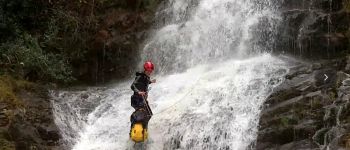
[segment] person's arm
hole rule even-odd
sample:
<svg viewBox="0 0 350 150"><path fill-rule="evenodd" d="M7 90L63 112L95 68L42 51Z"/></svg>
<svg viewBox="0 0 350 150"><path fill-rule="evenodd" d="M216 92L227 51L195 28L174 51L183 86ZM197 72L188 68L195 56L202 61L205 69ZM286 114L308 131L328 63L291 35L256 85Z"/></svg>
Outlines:
<svg viewBox="0 0 350 150"><path fill-rule="evenodd" d="M156 79L152 79L154 80L150 80L149 83L149 84L156 83Z"/></svg>
<svg viewBox="0 0 350 150"><path fill-rule="evenodd" d="M141 90L137 88L136 84L139 84L140 81L139 81L141 77L139 76L137 77L136 77L135 81L132 83L131 88L134 92L142 96L145 96L146 94L146 92L145 91L141 91Z"/></svg>
<svg viewBox="0 0 350 150"><path fill-rule="evenodd" d="M137 76L131 86L131 89L136 93L142 92L139 90L138 88L137 90L136 84L138 84L140 77L141 76Z"/></svg>

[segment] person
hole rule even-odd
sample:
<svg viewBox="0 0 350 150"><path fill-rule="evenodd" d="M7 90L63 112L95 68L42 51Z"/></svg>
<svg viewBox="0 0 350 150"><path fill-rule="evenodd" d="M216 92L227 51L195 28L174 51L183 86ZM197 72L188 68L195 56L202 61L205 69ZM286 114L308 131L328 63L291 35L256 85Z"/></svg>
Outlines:
<svg viewBox="0 0 350 150"><path fill-rule="evenodd" d="M131 116L130 118L131 122L131 128L132 128L134 124L141 121L143 125L143 128L147 129L148 125L148 121L150 120L152 113L149 107L147 99L148 95L148 88L149 84L156 83L155 79L151 80L150 77L152 73L154 70L154 64L150 61L148 61L144 63L144 71L142 72L137 72L136 75L135 79L131 86L131 90L132 89L134 93L131 97L131 105L135 110L135 111Z"/></svg>

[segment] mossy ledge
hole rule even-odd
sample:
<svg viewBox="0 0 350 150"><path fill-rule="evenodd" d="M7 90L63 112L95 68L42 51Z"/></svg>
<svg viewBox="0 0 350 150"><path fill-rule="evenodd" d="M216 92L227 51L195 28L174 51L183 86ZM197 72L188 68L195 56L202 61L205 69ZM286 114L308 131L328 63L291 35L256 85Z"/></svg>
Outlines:
<svg viewBox="0 0 350 150"><path fill-rule="evenodd" d="M30 149L60 149L59 145L60 137L58 129L54 123L52 112L51 103L50 103L46 88L41 85L26 81L22 79L16 79L10 76L4 75L0 77L0 150Z"/></svg>

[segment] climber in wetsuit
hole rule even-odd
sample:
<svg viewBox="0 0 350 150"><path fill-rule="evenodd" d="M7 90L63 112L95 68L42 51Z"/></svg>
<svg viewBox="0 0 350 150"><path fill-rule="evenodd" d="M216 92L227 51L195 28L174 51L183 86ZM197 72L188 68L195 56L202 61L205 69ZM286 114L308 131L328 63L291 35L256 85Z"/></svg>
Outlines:
<svg viewBox="0 0 350 150"><path fill-rule="evenodd" d="M144 63L144 71L142 72L138 72L136 73L136 77L134 81L131 86L131 88L134 92L134 93L131 97L131 105L135 110L135 111L131 116L130 121L131 119L131 129L135 123L141 121L145 129L147 129L148 125L148 121L150 120L152 113L149 107L147 99L148 95L148 88L149 84L157 82L155 81L157 80L152 80L151 81L150 76L154 70L154 65L152 62L148 61Z"/></svg>

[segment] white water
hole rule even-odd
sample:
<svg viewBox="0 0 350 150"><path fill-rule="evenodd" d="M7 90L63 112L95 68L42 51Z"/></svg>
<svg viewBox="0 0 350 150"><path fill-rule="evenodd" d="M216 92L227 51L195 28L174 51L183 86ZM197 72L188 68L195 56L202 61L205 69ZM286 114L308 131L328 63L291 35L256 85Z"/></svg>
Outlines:
<svg viewBox="0 0 350 150"><path fill-rule="evenodd" d="M200 63L206 63L209 61L215 61L236 58L242 58L264 51L272 50L273 45L273 37L280 18L277 12L273 9L273 5L267 0L170 0L168 6L157 14L156 18L170 18L169 23L164 26L155 32L146 45L141 56L145 60L149 59L157 64L157 72L163 74L169 72L182 71L192 67ZM189 4L199 3L197 7Z"/></svg>
<svg viewBox="0 0 350 150"><path fill-rule="evenodd" d="M152 109L155 114L149 123L150 138L146 146L149 150L166 149L249 149L256 138L256 134L260 110L265 99L282 80L287 71L287 64L281 60L265 53L257 53L261 51L265 51L272 47L270 43L273 37L272 31L278 22L278 16L269 1L217 0L194 0L190 1L180 0L171 0L165 8L160 10L157 16L165 16L167 21L149 40L144 48L142 56L143 60L150 59L155 62L158 75L154 76L158 82L152 86L149 97ZM97 87L74 91L61 91L53 92L53 103L55 110L56 123L60 127L67 149L82 150L116 150L133 149L128 134L130 125L129 117L133 110L130 104L130 97L132 93L130 86L132 79L110 86L101 88ZM259 34L263 32L270 33L266 37ZM264 44L258 44L262 40L266 40Z"/></svg>

